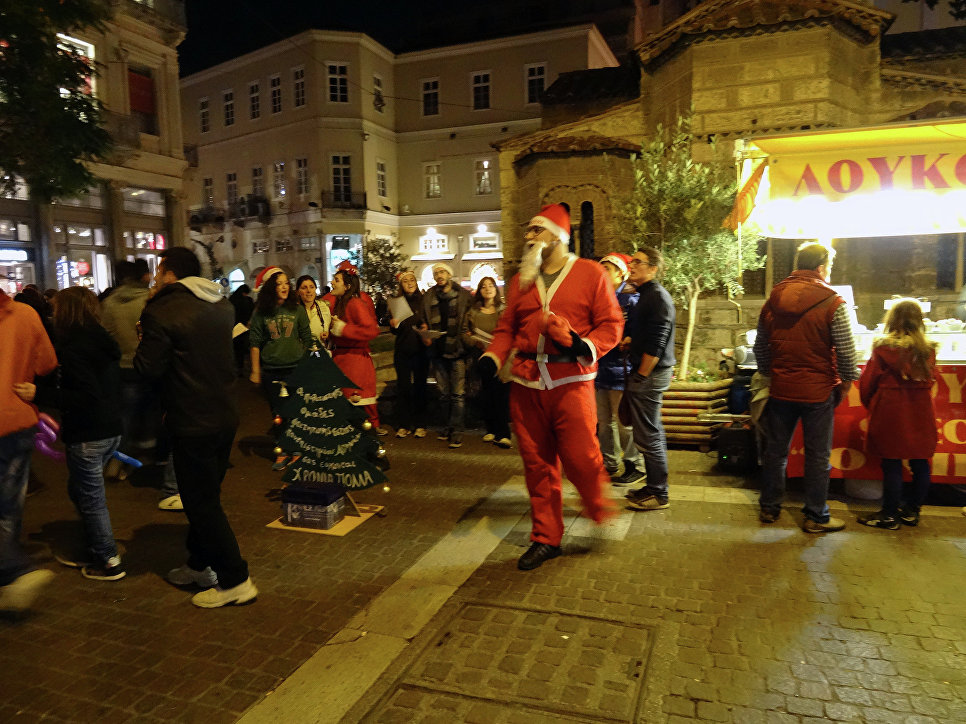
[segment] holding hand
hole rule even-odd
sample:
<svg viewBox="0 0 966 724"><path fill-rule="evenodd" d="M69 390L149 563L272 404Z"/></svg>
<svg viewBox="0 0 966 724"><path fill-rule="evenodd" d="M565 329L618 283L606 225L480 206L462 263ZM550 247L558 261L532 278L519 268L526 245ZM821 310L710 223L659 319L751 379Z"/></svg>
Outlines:
<svg viewBox="0 0 966 724"><path fill-rule="evenodd" d="M24 382L22 383L15 383L13 386L13 391L19 398L25 402L31 402L34 400L36 393L36 385L30 383Z"/></svg>
<svg viewBox="0 0 966 724"><path fill-rule="evenodd" d="M253 368L249 377L250 381L255 384L260 384L261 378L260 370Z"/></svg>

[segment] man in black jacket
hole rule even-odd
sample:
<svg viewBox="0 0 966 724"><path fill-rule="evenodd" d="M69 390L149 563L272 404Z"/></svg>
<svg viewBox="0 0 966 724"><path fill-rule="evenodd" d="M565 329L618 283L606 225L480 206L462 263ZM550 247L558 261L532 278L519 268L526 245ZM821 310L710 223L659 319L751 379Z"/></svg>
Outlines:
<svg viewBox="0 0 966 724"><path fill-rule="evenodd" d="M675 308L669 293L656 279L665 264L660 250L645 246L634 253L629 264L629 281L638 289L639 299L628 319L627 327L630 338L629 354L632 371L625 394L630 394L634 443L644 457L647 480L644 486L627 494L631 509L645 511L668 508L668 472L666 438L661 419L663 394L670 384L674 363Z"/></svg>
<svg viewBox="0 0 966 724"><path fill-rule="evenodd" d="M186 564L169 572L167 578L176 585L196 585L206 588L191 599L194 605L205 608L252 602L258 594L221 504L220 492L239 419L231 392L234 365L231 334L234 323L234 311L216 283L200 277L200 265L196 256L187 248L177 247L162 252L152 292L140 320L142 337L133 362L138 374L160 382L166 425L170 433L176 477L189 526L187 545L189 556Z"/></svg>

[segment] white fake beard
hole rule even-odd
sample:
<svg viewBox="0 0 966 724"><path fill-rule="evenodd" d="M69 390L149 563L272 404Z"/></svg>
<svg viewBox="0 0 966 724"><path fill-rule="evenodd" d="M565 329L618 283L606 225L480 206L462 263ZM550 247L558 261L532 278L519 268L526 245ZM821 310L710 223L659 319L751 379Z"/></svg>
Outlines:
<svg viewBox="0 0 966 724"><path fill-rule="evenodd" d="M523 290L527 289L534 283L537 276L541 269L543 260L542 253L545 247L545 243L537 241L528 246L523 257L519 271L519 288Z"/></svg>

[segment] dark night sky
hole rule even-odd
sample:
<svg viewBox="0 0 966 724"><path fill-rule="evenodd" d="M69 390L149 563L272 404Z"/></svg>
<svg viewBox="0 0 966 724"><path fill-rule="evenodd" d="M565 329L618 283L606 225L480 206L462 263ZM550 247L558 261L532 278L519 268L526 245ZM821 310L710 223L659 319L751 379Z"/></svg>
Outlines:
<svg viewBox="0 0 966 724"><path fill-rule="evenodd" d="M549 28L587 19L587 13L595 14L610 6L627 5L630 0L485 0L481 4L462 0L268 0L186 0L188 35L178 50L183 76L292 36L308 28L365 32L394 52L400 52Z"/></svg>

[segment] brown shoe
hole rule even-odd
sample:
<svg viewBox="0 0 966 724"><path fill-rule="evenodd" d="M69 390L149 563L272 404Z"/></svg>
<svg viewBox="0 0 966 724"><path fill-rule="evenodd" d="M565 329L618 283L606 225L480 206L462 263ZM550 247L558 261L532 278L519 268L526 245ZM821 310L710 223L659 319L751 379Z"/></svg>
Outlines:
<svg viewBox="0 0 966 724"><path fill-rule="evenodd" d="M810 519L806 518L803 523L803 531L809 533L820 533L835 532L844 529L846 525L844 521L840 519L830 517L828 521L824 523L820 523Z"/></svg>

